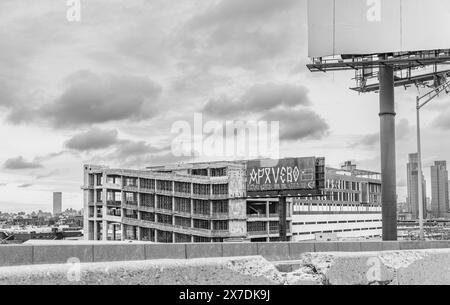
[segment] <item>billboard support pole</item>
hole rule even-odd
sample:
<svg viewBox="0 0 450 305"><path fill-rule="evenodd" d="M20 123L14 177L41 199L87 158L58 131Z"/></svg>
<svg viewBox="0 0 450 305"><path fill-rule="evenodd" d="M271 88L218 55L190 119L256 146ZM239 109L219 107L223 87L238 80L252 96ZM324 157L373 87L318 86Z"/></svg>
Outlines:
<svg viewBox="0 0 450 305"><path fill-rule="evenodd" d="M279 231L280 241L284 242L287 241L287 197L285 196L280 196L279 199Z"/></svg>
<svg viewBox="0 0 450 305"><path fill-rule="evenodd" d="M381 157L382 194L382 207L383 241L397 241L397 205L396 182L396 159L395 136L395 119L396 115L395 110L394 81L394 70L392 66L381 64L379 68L380 94L380 135Z"/></svg>

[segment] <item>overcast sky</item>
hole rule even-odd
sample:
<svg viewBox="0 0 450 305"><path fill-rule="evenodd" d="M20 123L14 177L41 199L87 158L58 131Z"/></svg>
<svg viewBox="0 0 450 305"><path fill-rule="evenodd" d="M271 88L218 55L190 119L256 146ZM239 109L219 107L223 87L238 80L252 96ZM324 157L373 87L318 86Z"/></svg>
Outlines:
<svg viewBox="0 0 450 305"><path fill-rule="evenodd" d="M0 152L0 211L51 210L53 191L63 191L64 208L82 208L82 164L89 163L136 168L176 161L170 150L172 124L178 120L192 121L194 112L203 113L206 118L219 120L234 119L254 119L279 120L281 125L281 156L325 156L329 165L336 167L346 160L354 160L363 169L379 170L378 117L378 98L376 94L359 95L347 89L354 85L351 72L345 73L312 74L304 67L307 62L306 5L304 0L132 0L98 0L82 1L81 23L69 23L66 18L66 0L1 0L0 5L0 137L2 145ZM450 150L450 99L444 97L436 101L423 112L423 152L428 182L431 161L439 159L448 160ZM399 200L406 198L406 165L408 153L415 151L415 89L397 89L397 137Z"/></svg>

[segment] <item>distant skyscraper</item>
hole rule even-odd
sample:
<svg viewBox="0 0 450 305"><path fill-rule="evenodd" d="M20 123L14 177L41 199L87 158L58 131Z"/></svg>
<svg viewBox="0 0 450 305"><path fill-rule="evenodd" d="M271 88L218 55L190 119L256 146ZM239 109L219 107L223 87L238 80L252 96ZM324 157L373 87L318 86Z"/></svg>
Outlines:
<svg viewBox="0 0 450 305"><path fill-rule="evenodd" d="M53 214L54 216L58 215L62 213L62 193L60 192L54 192L53 195Z"/></svg>
<svg viewBox="0 0 450 305"><path fill-rule="evenodd" d="M408 212L411 213L414 219L417 219L419 215L418 188L418 157L417 153L409 155L409 162L407 165L407 190L408 196L407 198ZM423 179L423 201L424 219L426 216L426 183L425 179Z"/></svg>
<svg viewBox="0 0 450 305"><path fill-rule="evenodd" d="M449 191L448 172L446 166L446 161L436 161L434 166L431 167L431 181L432 195L432 199L431 203L433 216L438 217L445 217L449 210Z"/></svg>

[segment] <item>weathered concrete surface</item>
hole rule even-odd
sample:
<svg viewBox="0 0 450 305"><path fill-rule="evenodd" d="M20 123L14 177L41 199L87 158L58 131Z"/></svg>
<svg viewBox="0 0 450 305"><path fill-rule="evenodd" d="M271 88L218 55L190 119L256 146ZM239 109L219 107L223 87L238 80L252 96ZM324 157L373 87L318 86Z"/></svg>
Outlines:
<svg viewBox="0 0 450 305"><path fill-rule="evenodd" d="M223 258L180 260L162 260L106 263L89 263L77 265L38 265L0 268L0 285L41 285L45 284L72 285L287 285L312 285L321 283L321 277L313 273L309 268L303 267L291 273L281 273L270 263L261 257L232 258Z"/></svg>
<svg viewBox="0 0 450 305"><path fill-rule="evenodd" d="M450 285L450 249L437 249L435 250L418 250L348 253L343 252L323 253L305 253L299 260L283 262L272 263L260 256L225 258L211 258L168 260L154 260L127 262L116 262L49 265L34 265L0 268L0 285L11 284L28 284L97 285L101 284L114 285L210 285L358 285L433 285L437 284Z"/></svg>
<svg viewBox="0 0 450 305"><path fill-rule="evenodd" d="M307 267L318 275L322 277L322 283L330 285L450 285L450 250L436 250L420 250L373 252L349 253L313 253L305 254L301 260L295 262L285 263L281 263L278 269L284 271L291 271L300 266Z"/></svg>
<svg viewBox="0 0 450 305"><path fill-rule="evenodd" d="M358 242L312 242L290 243L240 243L206 244L162 244L147 242L61 241L30 241L22 245L0 245L0 266L9 266L43 264L54 264L63 263L74 258L86 263L93 262L154 260L161 259L188 259L222 257L235 257L259 255L270 261L285 261L301 259L305 253L316 252L347 252L388 251L450 248L450 241L432 241L424 242L420 241L388 242Z"/></svg>

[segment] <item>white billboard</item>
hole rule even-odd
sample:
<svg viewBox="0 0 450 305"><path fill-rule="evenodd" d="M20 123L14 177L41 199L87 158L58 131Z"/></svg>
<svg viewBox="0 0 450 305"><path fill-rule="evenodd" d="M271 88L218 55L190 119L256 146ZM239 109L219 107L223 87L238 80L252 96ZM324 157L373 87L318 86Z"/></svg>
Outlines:
<svg viewBox="0 0 450 305"><path fill-rule="evenodd" d="M309 53L309 57L323 57L337 55L348 55L352 54L359 55L409 51L417 51L441 49L450 49L450 0L308 0Z"/></svg>

